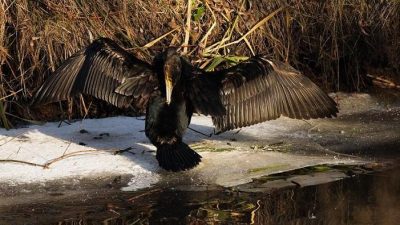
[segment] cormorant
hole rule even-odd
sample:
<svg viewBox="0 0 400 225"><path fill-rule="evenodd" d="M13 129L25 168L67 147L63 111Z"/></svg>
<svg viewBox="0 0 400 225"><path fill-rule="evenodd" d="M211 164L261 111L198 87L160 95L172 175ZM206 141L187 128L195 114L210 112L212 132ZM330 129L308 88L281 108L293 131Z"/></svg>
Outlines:
<svg viewBox="0 0 400 225"><path fill-rule="evenodd" d="M213 72L209 72L196 68L174 49L170 48L155 57L151 65L136 58L111 40L106 38L100 38L71 56L51 75L36 93L31 104L36 106L66 99L81 93L91 95L119 107L129 107L130 103L142 108L147 105L145 129L145 134L157 148L156 157L161 167L168 171L180 171L190 169L198 165L202 157L181 140L184 135L194 112L212 116L213 125L221 132L279 118L281 115L298 119L322 118L336 116L338 110L334 101L309 79L287 64L260 56L253 57L228 69Z"/></svg>

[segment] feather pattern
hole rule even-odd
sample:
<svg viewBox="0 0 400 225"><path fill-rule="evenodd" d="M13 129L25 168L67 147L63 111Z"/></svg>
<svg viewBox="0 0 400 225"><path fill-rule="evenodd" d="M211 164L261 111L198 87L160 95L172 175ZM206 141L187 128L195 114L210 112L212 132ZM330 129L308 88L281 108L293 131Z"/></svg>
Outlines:
<svg viewBox="0 0 400 225"><path fill-rule="evenodd" d="M154 74L150 65L136 58L121 48L112 40L106 38L102 38L95 41L90 45L74 54L69 58L49 77L41 88L36 93L31 105L36 106L66 99L81 93L91 95L119 107L127 107L133 102L142 106L146 104L152 92L156 92L158 85L158 80Z"/></svg>
<svg viewBox="0 0 400 225"><path fill-rule="evenodd" d="M182 69L182 73L184 84L184 92L185 96L194 107L196 112L204 114L204 115L219 116L225 115L226 111L221 101L219 93L219 84L213 80L209 78L209 74L202 70L193 67L191 63L186 60L185 58L181 57Z"/></svg>
<svg viewBox="0 0 400 225"><path fill-rule="evenodd" d="M338 111L335 102L309 79L287 64L262 57L254 57L231 68L222 71L208 72L195 68L185 58L181 57L181 81L186 102L194 108L196 112L212 116L214 125L221 131L229 130L279 118L282 115L292 118L301 119L321 118L335 116ZM126 107L133 102L139 107L145 107L150 99L166 91L162 90L165 86L160 68L164 68L156 64L152 67L148 64L132 56L110 39L103 38L95 41L69 58L49 77L45 83L37 92L31 105L38 105L66 99L80 93L88 94L120 107ZM165 53L155 57L155 62L164 62Z"/></svg>
<svg viewBox="0 0 400 225"><path fill-rule="evenodd" d="M207 74L207 77L221 84L220 93L221 101L226 110L226 114L222 116L213 116L213 122L218 130L223 131L248 126L269 120L277 119L282 115L286 116L290 118L301 119L322 118L336 116L338 110L334 101L316 85L310 80L292 67L279 61L269 60L264 57L253 57L248 60L228 69Z"/></svg>

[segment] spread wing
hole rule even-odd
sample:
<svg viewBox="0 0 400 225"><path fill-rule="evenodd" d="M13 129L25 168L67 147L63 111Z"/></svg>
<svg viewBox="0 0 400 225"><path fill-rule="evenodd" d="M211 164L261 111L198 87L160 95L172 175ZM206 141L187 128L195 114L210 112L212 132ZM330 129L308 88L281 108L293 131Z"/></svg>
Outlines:
<svg viewBox="0 0 400 225"><path fill-rule="evenodd" d="M189 62L185 58L181 58L182 66L182 76L186 77L183 80L186 82L184 86L185 90L184 91L186 98L190 100L194 108L197 113L201 113L205 115L218 116L222 116L226 114L225 106L222 104L219 92L220 87L219 83L212 79L208 76L209 74L202 70L196 68Z"/></svg>
<svg viewBox="0 0 400 225"><path fill-rule="evenodd" d="M219 88L221 101L226 110L226 114L219 116L213 116L213 122L217 129L223 131L248 126L269 120L277 119L282 115L292 118L300 119L321 118L336 116L338 110L335 102L331 98L309 79L290 66L281 62L266 59L262 57L253 57L246 61L241 63L234 67L224 70L206 74L208 79L220 84Z"/></svg>
<svg viewBox="0 0 400 225"><path fill-rule="evenodd" d="M101 38L76 53L66 60L46 81L43 85L36 93L31 105L36 106L66 99L74 96L80 93L91 95L119 107L126 107L134 101L139 107L147 103L149 96L157 90L158 86L158 81L151 68L150 65L136 58L124 50L113 41L105 38Z"/></svg>

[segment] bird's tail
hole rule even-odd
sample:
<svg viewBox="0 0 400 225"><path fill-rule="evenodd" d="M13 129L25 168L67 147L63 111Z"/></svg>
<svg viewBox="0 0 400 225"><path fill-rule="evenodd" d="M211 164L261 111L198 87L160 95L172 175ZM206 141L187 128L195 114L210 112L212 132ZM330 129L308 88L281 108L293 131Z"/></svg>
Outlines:
<svg viewBox="0 0 400 225"><path fill-rule="evenodd" d="M158 160L160 167L168 171L176 172L181 171L188 170L198 165L201 160L201 156L193 150L186 144L182 142L178 142L171 145L162 145L157 147L156 159Z"/></svg>

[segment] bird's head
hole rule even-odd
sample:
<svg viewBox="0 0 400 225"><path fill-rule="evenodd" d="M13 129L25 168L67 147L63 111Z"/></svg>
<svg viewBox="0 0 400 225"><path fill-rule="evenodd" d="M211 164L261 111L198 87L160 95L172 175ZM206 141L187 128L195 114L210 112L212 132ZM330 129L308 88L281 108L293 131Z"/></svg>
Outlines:
<svg viewBox="0 0 400 225"><path fill-rule="evenodd" d="M175 85L179 82L181 75L181 61L180 56L174 48L170 48L165 52L164 71L164 76L166 87L166 103L169 104L171 103L172 92Z"/></svg>

